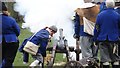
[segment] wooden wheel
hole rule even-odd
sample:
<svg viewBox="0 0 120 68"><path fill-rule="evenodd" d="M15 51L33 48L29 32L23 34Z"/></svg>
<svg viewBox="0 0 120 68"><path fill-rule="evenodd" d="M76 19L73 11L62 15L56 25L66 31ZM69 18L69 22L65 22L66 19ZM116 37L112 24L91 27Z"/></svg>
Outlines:
<svg viewBox="0 0 120 68"><path fill-rule="evenodd" d="M65 68L85 68L77 61L70 61L66 63L64 67Z"/></svg>

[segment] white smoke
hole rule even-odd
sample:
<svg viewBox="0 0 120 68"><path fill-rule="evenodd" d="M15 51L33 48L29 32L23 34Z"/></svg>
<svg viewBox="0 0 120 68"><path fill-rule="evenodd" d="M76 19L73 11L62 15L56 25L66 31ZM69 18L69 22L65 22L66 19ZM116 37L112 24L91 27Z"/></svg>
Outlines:
<svg viewBox="0 0 120 68"><path fill-rule="evenodd" d="M14 10L18 12L19 12L19 14L24 16L24 21L25 21L24 25L27 25L27 28L28 26L31 30L31 32L35 32L47 26L55 25L59 28L57 29L62 28L63 28L63 32L65 37L68 41L68 45L70 46L74 46L74 47L76 46L75 41L74 37L73 39L74 28L73 28L74 26L72 21L71 18L74 14L74 10L79 7L80 7L80 6L83 2L83 0L16 0L16 3L14 5ZM58 32L55 36L56 38L60 38L58 37L59 35L59 30Z"/></svg>
<svg viewBox="0 0 120 68"><path fill-rule="evenodd" d="M57 29L62 28L63 28L64 33L65 37L68 41L69 45L73 45L72 42L73 42L73 38L72 38L74 31L73 33L74 29L73 28L74 26L72 21L71 18L74 14L74 10L79 7L80 7L80 5L84 2L81 0L16 0L16 2L14 6L15 11L20 12L18 13L24 16L25 25L26 24L29 28L30 26L31 32L35 32L47 26L54 25L55 25L59 28ZM59 34L58 32L57 34Z"/></svg>

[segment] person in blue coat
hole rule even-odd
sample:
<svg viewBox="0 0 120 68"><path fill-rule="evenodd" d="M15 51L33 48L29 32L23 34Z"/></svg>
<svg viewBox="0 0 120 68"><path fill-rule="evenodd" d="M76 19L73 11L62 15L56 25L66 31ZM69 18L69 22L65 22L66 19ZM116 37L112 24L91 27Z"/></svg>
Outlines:
<svg viewBox="0 0 120 68"><path fill-rule="evenodd" d="M82 58L88 58L93 57L92 46L93 46L92 42L93 44L92 39L92 35L89 34L84 32L84 24L80 21L80 17L76 11L75 16L74 24L75 22L74 27L74 32L75 32L73 36L74 38L79 40L80 42L81 51L82 55Z"/></svg>
<svg viewBox="0 0 120 68"><path fill-rule="evenodd" d="M104 2L101 2L100 7L100 12L106 9L107 8L105 2L107 0L104 0Z"/></svg>
<svg viewBox="0 0 120 68"><path fill-rule="evenodd" d="M2 46L2 61L1 68L13 68L13 63L16 56L17 50L19 46L19 41L18 37L20 34L20 29L15 19L10 16L9 15L8 10L7 12L7 8L5 4L5 3L2 2L2 14L0 16L2 19L2 23L1 22L0 24L2 24L2 35L0 33L0 35L2 38L1 42Z"/></svg>
<svg viewBox="0 0 120 68"><path fill-rule="evenodd" d="M120 13L120 6L118 6L115 10L119 15ZM119 42L118 50L118 54L120 57L120 44ZM120 35L119 34L119 36L120 36Z"/></svg>
<svg viewBox="0 0 120 68"><path fill-rule="evenodd" d="M30 64L30 66L35 66L38 65L38 63L43 62L43 57L46 57L46 48L49 41L50 39L53 36L53 34L55 34L57 32L57 27L53 25L54 26L46 27L40 30L37 33L34 34L34 36L32 36L25 40L23 44L19 49L19 51L23 52L25 58L23 58L27 60L28 59L28 56L25 57L25 54L27 55L27 53L26 52L24 52L23 48L28 40L34 43L34 44L36 44L36 45L40 45L39 49L38 49L37 55L32 55L35 60L35 61L34 61ZM32 38L31 37L32 37ZM31 39L30 39L31 38Z"/></svg>
<svg viewBox="0 0 120 68"><path fill-rule="evenodd" d="M27 64L29 61L29 54L23 50L24 47L29 39L30 38L28 38L24 39L24 40L18 50L19 50L19 52L23 53L23 64Z"/></svg>
<svg viewBox="0 0 120 68"><path fill-rule="evenodd" d="M119 36L120 32L119 33L120 27L120 15L116 12L115 12L113 7L115 6L115 2L113 1L106 1L106 5L107 9L99 13L97 17L94 31L94 39L97 43L98 42L99 47L100 51L100 55L101 59L100 57L100 62L102 62L103 66L103 68L109 68L109 64L112 63L112 68L119 68L119 62L120 58L117 54L116 52L118 44L119 39L120 41L119 37L120 38Z"/></svg>
<svg viewBox="0 0 120 68"><path fill-rule="evenodd" d="M120 6L119 6L114 10L120 14Z"/></svg>

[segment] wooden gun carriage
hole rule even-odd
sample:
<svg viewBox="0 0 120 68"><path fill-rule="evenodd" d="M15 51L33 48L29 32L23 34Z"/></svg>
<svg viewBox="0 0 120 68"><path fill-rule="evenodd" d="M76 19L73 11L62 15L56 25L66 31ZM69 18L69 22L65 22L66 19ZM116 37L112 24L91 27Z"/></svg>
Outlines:
<svg viewBox="0 0 120 68"><path fill-rule="evenodd" d="M52 53L51 52L52 56L51 59L48 63L47 66L48 68L52 68L56 57L56 53L65 53L66 54L67 62L71 61L72 59L72 57L70 57L70 52L73 52L80 53L80 48L78 52L78 50L74 50L74 47L70 47L68 46L68 42L63 35L63 29L59 29L60 33L59 40L56 39L54 42L53 47L49 47L48 46L47 51L51 51ZM78 53L78 55L79 55L79 54ZM78 57L78 59L79 59L79 58Z"/></svg>

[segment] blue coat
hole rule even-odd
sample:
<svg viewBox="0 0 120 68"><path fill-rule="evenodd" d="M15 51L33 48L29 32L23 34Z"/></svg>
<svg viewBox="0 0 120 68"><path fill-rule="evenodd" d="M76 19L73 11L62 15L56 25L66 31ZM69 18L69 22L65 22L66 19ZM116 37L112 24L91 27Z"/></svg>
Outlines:
<svg viewBox="0 0 120 68"><path fill-rule="evenodd" d="M100 5L100 12L106 9L107 8L105 2L102 2Z"/></svg>
<svg viewBox="0 0 120 68"><path fill-rule="evenodd" d="M50 34L47 30L43 29L39 31L30 39L30 36L27 40L26 38L20 47L19 46L19 51L23 52L23 48L28 40L32 42L37 45L40 45L38 52L39 53L40 53L44 56L46 56L46 47L48 43L49 39L49 36Z"/></svg>
<svg viewBox="0 0 120 68"><path fill-rule="evenodd" d="M115 12L113 8L107 8L107 9L98 14L96 21L96 23L94 31L94 40L103 41L107 40L110 41L118 41L119 40L119 36L120 32L119 34L120 26L120 15L116 12Z"/></svg>
<svg viewBox="0 0 120 68"><path fill-rule="evenodd" d="M116 12L120 14L120 7L117 7L119 8L115 9ZM120 35L119 34L119 36L120 36Z"/></svg>
<svg viewBox="0 0 120 68"><path fill-rule="evenodd" d="M119 6L117 9L114 10L120 14L120 8Z"/></svg>
<svg viewBox="0 0 120 68"><path fill-rule="evenodd" d="M0 24L2 24L2 31L2 35L0 35L1 36L4 38L7 43L14 42L18 42L18 38L17 38L20 34L20 29L14 18L11 17L3 14L1 15L0 14L0 18L2 16L2 23L1 22Z"/></svg>

